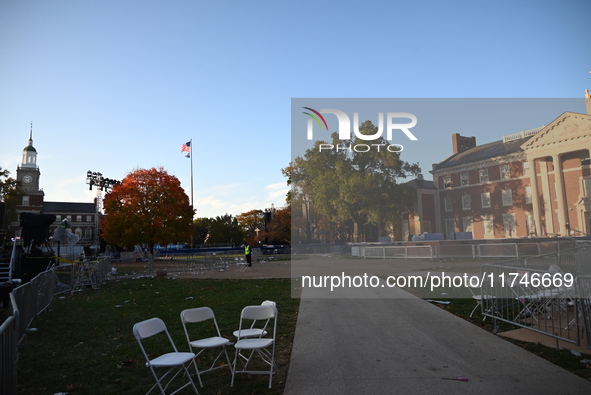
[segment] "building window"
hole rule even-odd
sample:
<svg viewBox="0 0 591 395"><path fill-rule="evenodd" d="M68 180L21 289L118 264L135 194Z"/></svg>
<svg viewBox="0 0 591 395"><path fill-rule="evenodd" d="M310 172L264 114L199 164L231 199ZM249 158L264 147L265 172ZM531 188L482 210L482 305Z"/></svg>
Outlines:
<svg viewBox="0 0 591 395"><path fill-rule="evenodd" d="M516 230L515 217L513 213L509 213L507 214L503 214L503 219L504 233L505 233L504 237L516 237Z"/></svg>
<svg viewBox="0 0 591 395"><path fill-rule="evenodd" d="M494 236L494 225L493 216L491 215L485 215L487 216L482 216L482 221L484 230L484 234L485 238L493 238Z"/></svg>
<svg viewBox="0 0 591 395"><path fill-rule="evenodd" d="M76 221L78 222L82 222L82 217L81 215L77 215L76 217Z"/></svg>
<svg viewBox="0 0 591 395"><path fill-rule="evenodd" d="M30 204L30 197L28 196L23 196L22 199L22 205L25 206L29 206Z"/></svg>
<svg viewBox="0 0 591 395"><path fill-rule="evenodd" d="M481 169L483 170L479 170L480 183L485 183L489 181L488 173L488 169Z"/></svg>
<svg viewBox="0 0 591 395"><path fill-rule="evenodd" d="M489 208L491 207L490 192L484 192L482 193L481 194L481 198L482 208Z"/></svg>
<svg viewBox="0 0 591 395"><path fill-rule="evenodd" d="M473 217L463 217L462 219L464 232L473 232Z"/></svg>
<svg viewBox="0 0 591 395"><path fill-rule="evenodd" d="M92 217L91 215L87 215L86 217L86 221L88 222L92 222Z"/></svg>
<svg viewBox="0 0 591 395"><path fill-rule="evenodd" d="M87 240L91 239L93 235L93 232L91 228L86 228L85 232L84 233L84 239Z"/></svg>
<svg viewBox="0 0 591 395"><path fill-rule="evenodd" d="M451 188L452 186L451 175L447 175L443 177L444 188Z"/></svg>
<svg viewBox="0 0 591 395"><path fill-rule="evenodd" d="M469 173L465 172L463 173L461 173L461 184L462 186L469 185Z"/></svg>
<svg viewBox="0 0 591 395"><path fill-rule="evenodd" d="M587 178L583 179L583 195L586 197L591 197L591 178Z"/></svg>
<svg viewBox="0 0 591 395"><path fill-rule="evenodd" d="M523 162L523 174L524 176L528 176L530 172L529 162Z"/></svg>
<svg viewBox="0 0 591 395"><path fill-rule="evenodd" d="M452 234L455 232L455 222L454 218L445 218L445 231L448 239L450 239Z"/></svg>
<svg viewBox="0 0 591 395"><path fill-rule="evenodd" d="M509 165L501 165L500 167L500 171L501 179L509 179L510 177L510 169Z"/></svg>
<svg viewBox="0 0 591 395"><path fill-rule="evenodd" d="M525 203L527 204L531 204L532 202L532 190L531 186L527 186L526 188L525 186Z"/></svg>
<svg viewBox="0 0 591 395"><path fill-rule="evenodd" d="M453 205L451 196L446 196L444 199L445 210L446 212L450 212L453 211Z"/></svg>
<svg viewBox="0 0 591 395"><path fill-rule="evenodd" d="M508 189L504 190L502 190L502 200L503 206L510 206L513 204L512 197L512 190Z"/></svg>
<svg viewBox="0 0 591 395"><path fill-rule="evenodd" d="M462 196L462 209L465 210L470 210L471 208L471 206L470 195L467 195L467 194Z"/></svg>

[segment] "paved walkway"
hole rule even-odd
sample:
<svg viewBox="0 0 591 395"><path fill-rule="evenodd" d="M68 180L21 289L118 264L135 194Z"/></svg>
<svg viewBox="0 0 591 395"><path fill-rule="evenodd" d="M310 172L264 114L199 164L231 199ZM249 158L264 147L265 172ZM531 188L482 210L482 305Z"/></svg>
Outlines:
<svg viewBox="0 0 591 395"><path fill-rule="evenodd" d="M389 393L426 394L591 394L591 383L552 364L425 301L398 289L366 289L360 298L335 298L333 293L303 290L291 360L284 394L385 394ZM469 381L445 380L445 378L467 377Z"/></svg>

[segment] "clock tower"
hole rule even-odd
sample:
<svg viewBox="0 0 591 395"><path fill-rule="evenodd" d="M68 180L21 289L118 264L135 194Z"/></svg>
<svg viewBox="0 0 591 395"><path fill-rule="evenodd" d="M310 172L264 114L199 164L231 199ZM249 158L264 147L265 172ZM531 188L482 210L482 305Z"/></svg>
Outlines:
<svg viewBox="0 0 591 395"><path fill-rule="evenodd" d="M42 211L44 195L43 190L39 188L40 171L37 165L37 150L33 147L32 130L32 122L31 124L30 137L27 145L23 150L21 164L17 167L16 178L21 184L21 194L17 206L17 212L28 212L39 213Z"/></svg>

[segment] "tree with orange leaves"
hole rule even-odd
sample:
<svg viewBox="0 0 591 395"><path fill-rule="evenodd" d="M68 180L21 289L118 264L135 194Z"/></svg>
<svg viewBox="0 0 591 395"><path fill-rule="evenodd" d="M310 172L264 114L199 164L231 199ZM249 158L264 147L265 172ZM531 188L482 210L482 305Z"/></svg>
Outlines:
<svg viewBox="0 0 591 395"><path fill-rule="evenodd" d="M101 222L102 237L108 243L123 246L127 245L148 244L151 253L155 244L182 243L189 242L194 211L189 203L189 199L177 178L167 173L161 166L161 168L139 169L130 173L105 196L104 203L105 216Z"/></svg>

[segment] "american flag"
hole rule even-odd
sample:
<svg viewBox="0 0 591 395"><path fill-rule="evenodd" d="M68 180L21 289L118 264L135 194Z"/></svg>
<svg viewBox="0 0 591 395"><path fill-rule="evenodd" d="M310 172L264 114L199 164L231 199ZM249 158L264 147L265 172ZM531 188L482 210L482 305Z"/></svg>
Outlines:
<svg viewBox="0 0 591 395"><path fill-rule="evenodd" d="M181 152L191 152L191 143L190 141L182 145L181 150Z"/></svg>

